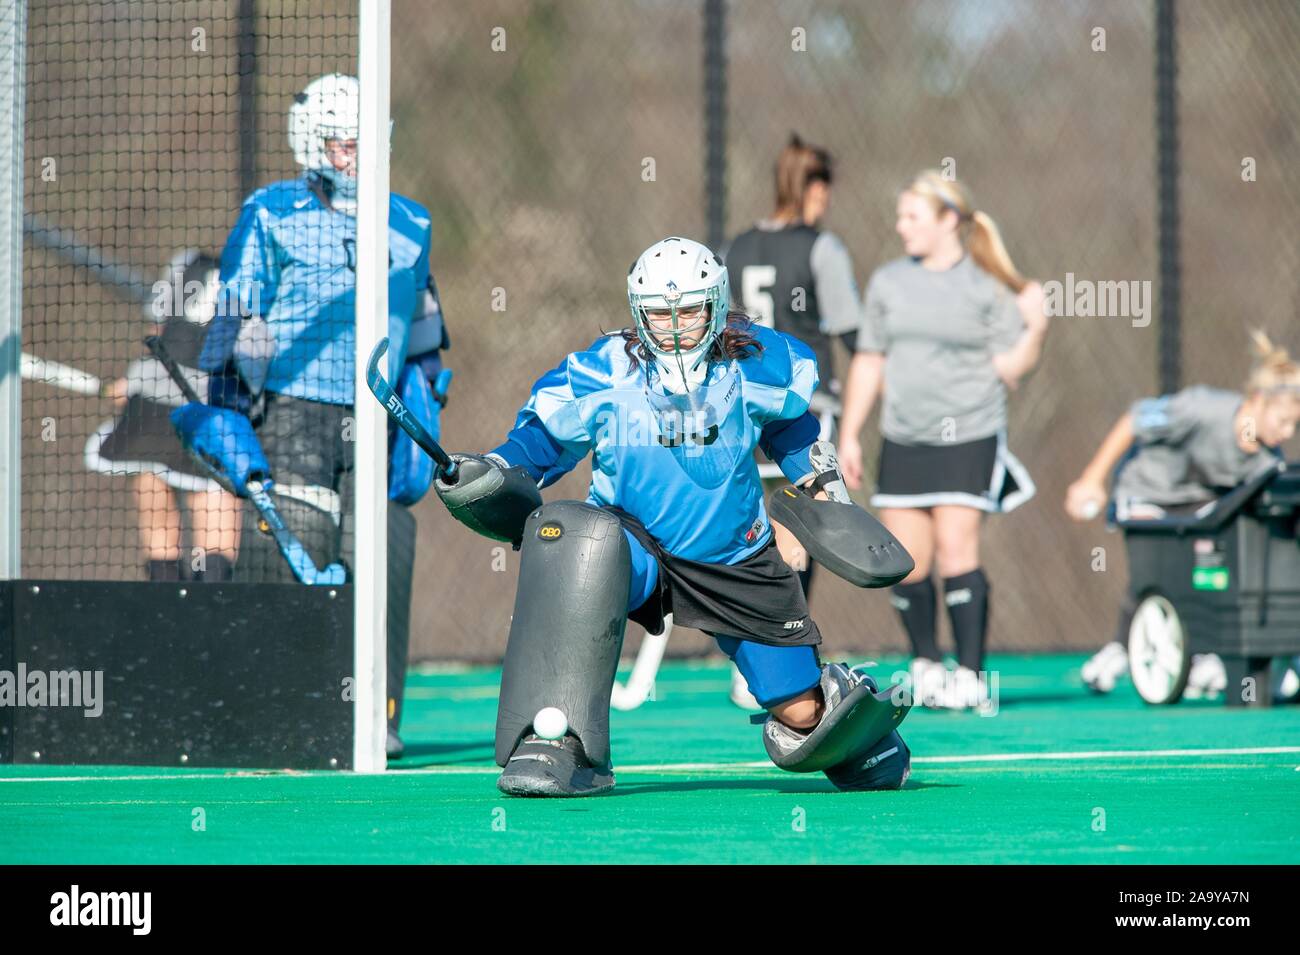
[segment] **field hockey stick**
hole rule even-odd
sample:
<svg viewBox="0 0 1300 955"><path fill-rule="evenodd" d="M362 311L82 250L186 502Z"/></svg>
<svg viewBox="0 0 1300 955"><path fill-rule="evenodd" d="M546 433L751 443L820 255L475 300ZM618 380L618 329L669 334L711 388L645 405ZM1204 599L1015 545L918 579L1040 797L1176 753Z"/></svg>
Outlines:
<svg viewBox="0 0 1300 955"><path fill-rule="evenodd" d="M246 484L249 499L265 522L282 555L299 581L306 584L336 586L346 582L346 569L341 563L332 563L322 570L317 567L302 544L285 523L265 483L259 480L249 480ZM144 341L145 345L166 370L188 401L195 403L203 403L177 362L168 352L158 336L148 336Z"/></svg>
<svg viewBox="0 0 1300 955"><path fill-rule="evenodd" d="M611 694L611 707L621 711L628 711L640 707L651 695L668 641L673 628L672 615L668 614L664 616L663 632L658 635L645 633L630 675L626 684L615 681Z"/></svg>
<svg viewBox="0 0 1300 955"><path fill-rule="evenodd" d="M102 382L98 377L65 364L53 361L41 359L26 352L21 352L21 377L26 380L42 383L79 394L91 396L100 396L102 392Z"/></svg>
<svg viewBox="0 0 1300 955"><path fill-rule="evenodd" d="M433 438L410 409L404 403L378 370L378 363L388 349L389 339L384 336L374 348L368 362L366 379L369 388L388 414L437 465L439 479L449 486L458 482L458 465Z"/></svg>

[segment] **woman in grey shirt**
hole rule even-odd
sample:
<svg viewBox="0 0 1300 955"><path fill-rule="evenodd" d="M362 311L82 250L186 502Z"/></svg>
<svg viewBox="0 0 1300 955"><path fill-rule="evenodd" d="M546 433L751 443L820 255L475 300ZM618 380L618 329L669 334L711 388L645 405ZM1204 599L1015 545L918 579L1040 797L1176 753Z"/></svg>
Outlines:
<svg viewBox="0 0 1300 955"><path fill-rule="evenodd" d="M1078 479L1068 488L1065 509L1072 519L1083 522L1099 515L1107 503L1106 479L1114 474L1111 497L1119 520L1152 519L1198 507L1277 464L1277 448L1293 438L1300 416L1300 365L1259 331L1252 337L1257 359L1243 393L1194 384L1174 394L1140 399L1114 425ZM1081 676L1091 689L1107 693L1128 667L1126 644L1136 605L1131 593L1121 607L1115 637L1084 665ZM1224 666L1213 653L1194 656L1188 695L1198 696L1226 688Z"/></svg>
<svg viewBox="0 0 1300 955"><path fill-rule="evenodd" d="M984 692L978 675L983 663L989 590L979 559L979 532L982 514L1010 510L1034 495L1032 480L1006 448L1006 390L1017 386L1038 362L1047 329L1042 287L1021 277L1008 255L992 218L974 208L965 187L934 170L920 174L897 199L897 227L906 255L879 268L870 280L844 396L840 459L849 487L860 487L864 469L858 436L878 395L883 394L881 455L873 504L880 508L881 519L915 558L915 570L891 595L913 646L912 689L919 702L958 707L979 706ZM935 640L936 591L930 575L935 567L943 579L945 600L957 646L959 668L949 681Z"/></svg>

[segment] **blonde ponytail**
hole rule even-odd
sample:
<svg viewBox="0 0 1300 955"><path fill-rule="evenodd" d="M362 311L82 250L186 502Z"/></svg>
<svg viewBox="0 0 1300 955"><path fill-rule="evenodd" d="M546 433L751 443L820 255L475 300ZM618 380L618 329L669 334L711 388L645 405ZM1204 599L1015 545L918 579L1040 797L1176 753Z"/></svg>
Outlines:
<svg viewBox="0 0 1300 955"><path fill-rule="evenodd" d="M1287 349L1274 344L1263 330L1256 329L1251 332L1252 346L1255 353L1255 362L1249 375L1245 389L1248 396L1259 393L1272 394L1280 392L1291 392L1300 395L1300 367L1291 357Z"/></svg>
<svg viewBox="0 0 1300 955"><path fill-rule="evenodd" d="M982 211L974 211L972 215L972 227L967 243L967 248L975 263L1016 293L1021 292L1027 283L1016 268L1004 244L999 230L993 219Z"/></svg>
<svg viewBox="0 0 1300 955"><path fill-rule="evenodd" d="M927 170L918 175L904 191L913 193L929 200L938 215L948 208L956 214L961 225L969 225L969 232L964 244L976 265L1018 294L1028 284L1015 266L1006 248L997 225L988 214L974 209L967 189L956 180L944 177L938 170Z"/></svg>

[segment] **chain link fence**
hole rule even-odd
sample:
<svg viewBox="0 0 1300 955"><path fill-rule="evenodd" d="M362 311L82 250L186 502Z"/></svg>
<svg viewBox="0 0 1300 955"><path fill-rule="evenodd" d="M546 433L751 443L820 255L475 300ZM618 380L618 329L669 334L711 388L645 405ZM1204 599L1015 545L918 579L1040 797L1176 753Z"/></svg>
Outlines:
<svg viewBox="0 0 1300 955"><path fill-rule="evenodd" d="M286 137L286 114L295 94L323 72L355 72L357 21L355 4L268 0L227 2L48 2L28 4L24 226L23 351L40 365L23 394L22 554L24 575L33 578L132 580L146 575L150 557L181 546L180 562L188 562L196 525L219 518L206 512L201 483L157 471L155 457L134 461L130 450L151 450L151 420L133 402L164 383L138 379L145 335L160 332L165 320L185 324L157 282L197 254L218 257L247 194L260 185L298 175Z"/></svg>
<svg viewBox="0 0 1300 955"><path fill-rule="evenodd" d="M773 210L772 163L792 130L834 153L836 178L827 227L846 240L862 287L873 269L902 253L892 225L896 192L921 168L950 168L1000 226L1018 267L1040 281L1137 282L1138 297L1121 317L1057 317L1040 369L1011 398L1010 444L1038 482L1037 499L987 523L983 561L994 587L991 647L1000 651L1094 647L1108 637L1126 576L1120 537L1064 518L1063 493L1116 417L1135 399L1158 391L1155 5L1122 0L1064 4L1037 0L826 2L748 0L724 6L726 125L724 231L731 237ZM433 262L453 343L447 358L456 375L442 429L448 449L483 450L500 441L535 377L606 330L628 324L623 277L639 250L669 233L704 238L708 230L704 3L681 0L486 0L474 3L395 1L392 38L393 188L429 207L434 223ZM150 282L178 247L219 251L247 188L295 174L283 127L290 97L319 73L353 69L356 22L352 4L231 0L225 3L33 3L28 28L27 212ZM1184 380L1238 388L1247 370L1246 329L1256 325L1297 346L1300 186L1291 175L1300 153L1300 7L1286 0L1176 4ZM59 394L32 384L24 400L24 546L27 576L138 577L137 524L129 481L85 471L80 448L112 409L100 398ZM512 607L518 556L456 526L435 499L420 504L413 656L492 661L503 651ZM141 308L120 286L34 235L27 248L24 348L110 379L140 350ZM829 652L901 652L906 642L883 593L863 592L821 572L811 602ZM584 464L547 495L582 498L590 472ZM673 638L672 653L707 653L712 641L690 631ZM868 462L878 441L874 418L865 433ZM193 51L194 29L206 29L207 53ZM41 178L50 157L58 179Z"/></svg>

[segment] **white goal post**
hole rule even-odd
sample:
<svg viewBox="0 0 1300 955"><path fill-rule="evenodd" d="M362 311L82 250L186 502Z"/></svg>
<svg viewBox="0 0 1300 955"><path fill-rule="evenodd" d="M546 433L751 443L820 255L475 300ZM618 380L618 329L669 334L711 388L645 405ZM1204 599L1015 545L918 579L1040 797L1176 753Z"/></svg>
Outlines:
<svg viewBox="0 0 1300 955"><path fill-rule="evenodd" d="M365 379L369 352L388 331L388 236L390 125L389 121L391 0L360 0L359 75L361 94L360 143L358 169L356 381L354 410L357 420L354 582L354 635L356 694L353 769L359 772L375 772L385 769L386 714L387 544L387 417L382 407L370 395ZM397 368L390 376L386 356L380 369L393 381Z"/></svg>
<svg viewBox="0 0 1300 955"><path fill-rule="evenodd" d="M356 772L381 772L386 768L387 704L387 417L365 383L368 355L388 330L388 314L391 0L350 0L347 15L333 14L335 22L347 24L324 49L310 52L313 69L265 76L246 71L248 90L289 106L288 86L332 70L357 72L361 95L356 236L356 337L354 413L355 471L351 700L354 714L351 765ZM31 294L28 340L38 342L33 354L23 354L24 141L38 142L24 108L35 109L31 120L42 120L38 79L27 89L28 28L32 29L32 54L38 54L44 8L33 4L30 25L28 0L0 0L0 154L5 167L0 196L0 581L22 578L22 451L24 378L42 390L27 396L29 417L40 402L83 400L73 422L108 413L101 385L112 380L112 358L139 353L140 338L111 342L109 336L124 334L106 324L102 342L121 345L116 353L108 346L91 355L87 371L79 358L43 349L39 294ZM27 267L76 269L77 281L98 281L106 288L124 284L93 264L112 261L114 242L91 237L78 246L77 230L64 221L49 224L35 215L27 223L28 238L39 253ZM246 116L228 128L227 135L243 137L240 147L255 151L248 178L263 186L272 176L258 170L284 170L286 144L280 136L258 135ZM228 207L212 205L211 220L172 229L187 246L207 245L215 233L227 234L235 222ZM228 11L223 28L247 39L260 24L252 4ZM170 78L145 56L131 64L132 76L165 86ZM234 93L230 102L195 106L211 119L234 116ZM39 546L62 546L53 531L43 536L55 544L29 545L27 573L44 573L33 553ZM164 89L168 110L186 109L188 92ZM132 262L129 254L120 261L151 276L155 263ZM113 15L125 21L137 15L130 4L115 6ZM29 476L29 496L41 490L41 475ZM236 22L235 9L251 11L246 21ZM40 532L29 510L29 537ZM68 457L68 469L82 467L80 458ZM64 396L50 399L45 392L53 386ZM29 212L41 213L40 203L33 198ZM347 56L355 37L356 64ZM40 255L49 254L54 265L42 265ZM247 194L248 182L241 178L241 193Z"/></svg>
<svg viewBox="0 0 1300 955"><path fill-rule="evenodd" d="M0 199L0 580L17 579L21 574L20 480L21 468L21 376L22 224L23 190L26 0L0 0L0 117L0 151L9 165L0 187L4 194Z"/></svg>

